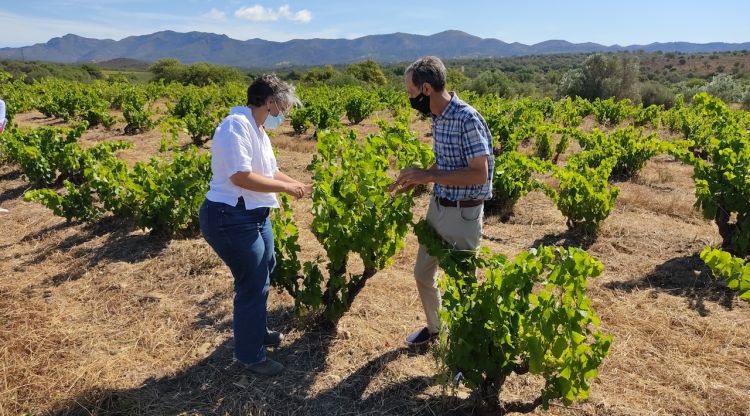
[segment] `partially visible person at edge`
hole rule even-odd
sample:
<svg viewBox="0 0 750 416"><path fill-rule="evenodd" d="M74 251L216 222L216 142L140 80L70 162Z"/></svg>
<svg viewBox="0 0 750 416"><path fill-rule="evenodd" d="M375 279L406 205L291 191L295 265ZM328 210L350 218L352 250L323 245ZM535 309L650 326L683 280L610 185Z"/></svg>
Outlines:
<svg viewBox="0 0 750 416"><path fill-rule="evenodd" d="M4 101L0 97L0 133L4 133L3 132L6 126L7 121L6 118L6 106Z"/></svg>
<svg viewBox="0 0 750 416"><path fill-rule="evenodd" d="M234 354L236 360L253 373L270 376L280 373L283 369L283 364L266 357L266 346L279 346L284 336L267 328L267 301L271 274L275 268L274 238L269 217L270 210L279 207L275 192L285 192L298 199L312 192L311 186L291 178L279 170L266 130L278 127L284 116L293 106L301 104L292 87L271 74L260 76L247 89L247 106L233 107L214 133L211 150L212 177L206 197L199 211L199 221L202 234L208 243L230 269L233 276L235 293L233 310Z"/></svg>
<svg viewBox="0 0 750 416"><path fill-rule="evenodd" d="M6 108L5 103L0 97L0 134L3 133L7 122L6 117ZM0 213L7 213L8 211L7 209L0 207Z"/></svg>
<svg viewBox="0 0 750 416"><path fill-rule="evenodd" d="M483 201L492 197L492 180L494 164L491 133L483 117L472 107L463 101L453 92L446 91L446 68L438 57L429 56L417 60L406 69L404 80L412 108L432 117L433 150L436 163L428 169L410 167L402 170L390 190L397 192L407 191L420 184L434 183L432 197L429 204L426 219L445 241L460 250L477 250L480 243L484 210ZM437 259L428 255L425 246L419 246L414 272L417 286L426 317L427 325L408 335L405 342L411 346L427 344L437 337L440 327L438 311L441 305L441 295L437 287L436 278L438 264Z"/></svg>

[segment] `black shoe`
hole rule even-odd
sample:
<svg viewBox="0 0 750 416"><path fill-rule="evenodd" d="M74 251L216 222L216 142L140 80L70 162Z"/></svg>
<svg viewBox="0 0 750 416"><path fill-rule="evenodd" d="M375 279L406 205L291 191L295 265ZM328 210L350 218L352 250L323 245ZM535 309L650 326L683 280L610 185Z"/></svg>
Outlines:
<svg viewBox="0 0 750 416"><path fill-rule="evenodd" d="M425 327L412 333L406 337L406 343L408 346L415 347L425 345L437 339L439 333L430 333L427 327Z"/></svg>
<svg viewBox="0 0 750 416"><path fill-rule="evenodd" d="M263 345L267 347L279 347L281 343L284 338L283 334L277 331L273 331L267 330L267 331L264 337Z"/></svg>
<svg viewBox="0 0 750 416"><path fill-rule="evenodd" d="M269 377L278 375L284 370L284 366L280 363L271 359L266 359L258 363L251 364L247 364L241 363L247 370L257 375L265 376Z"/></svg>

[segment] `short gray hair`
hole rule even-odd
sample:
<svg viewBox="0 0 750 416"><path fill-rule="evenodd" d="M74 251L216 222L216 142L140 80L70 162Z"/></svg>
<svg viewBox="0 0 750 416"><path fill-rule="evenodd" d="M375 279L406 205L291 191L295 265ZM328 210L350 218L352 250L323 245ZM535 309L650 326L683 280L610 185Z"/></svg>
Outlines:
<svg viewBox="0 0 750 416"><path fill-rule="evenodd" d="M437 91L443 91L446 84L446 69L443 63L438 57L432 56L427 56L419 59L412 63L405 71L405 75L411 74L411 80L414 85L419 87L426 82L432 86Z"/></svg>
<svg viewBox="0 0 750 416"><path fill-rule="evenodd" d="M263 105L270 97L274 100L282 107L287 110L294 106L301 106L301 101L295 92L295 87L281 80L274 74L264 74L254 80L252 84L248 87L247 94L247 104L257 107Z"/></svg>

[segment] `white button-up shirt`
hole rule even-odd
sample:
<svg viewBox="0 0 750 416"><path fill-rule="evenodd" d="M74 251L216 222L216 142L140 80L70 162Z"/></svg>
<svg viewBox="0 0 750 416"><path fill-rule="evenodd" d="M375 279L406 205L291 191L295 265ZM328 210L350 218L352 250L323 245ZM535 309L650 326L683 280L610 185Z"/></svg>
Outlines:
<svg viewBox="0 0 750 416"><path fill-rule="evenodd" d="M213 135L211 150L212 156L211 161L212 177L206 197L211 201L225 203L232 206L236 206L240 195L244 200L246 209L265 207L277 208L279 206L275 193L271 192L257 192L248 190L235 185L231 182L230 177L238 172L250 172L270 178L279 170L277 164L268 135L257 126L248 107L238 106L231 109L229 114L220 124Z"/></svg>

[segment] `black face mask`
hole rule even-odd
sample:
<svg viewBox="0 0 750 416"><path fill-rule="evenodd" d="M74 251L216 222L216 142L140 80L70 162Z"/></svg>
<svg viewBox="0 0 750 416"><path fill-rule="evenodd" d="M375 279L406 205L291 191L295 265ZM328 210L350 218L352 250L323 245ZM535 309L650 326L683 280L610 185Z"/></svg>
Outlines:
<svg viewBox="0 0 750 416"><path fill-rule="evenodd" d="M425 115L431 115L430 106L430 97L421 93L416 97L412 98L410 97L409 99L411 107Z"/></svg>

